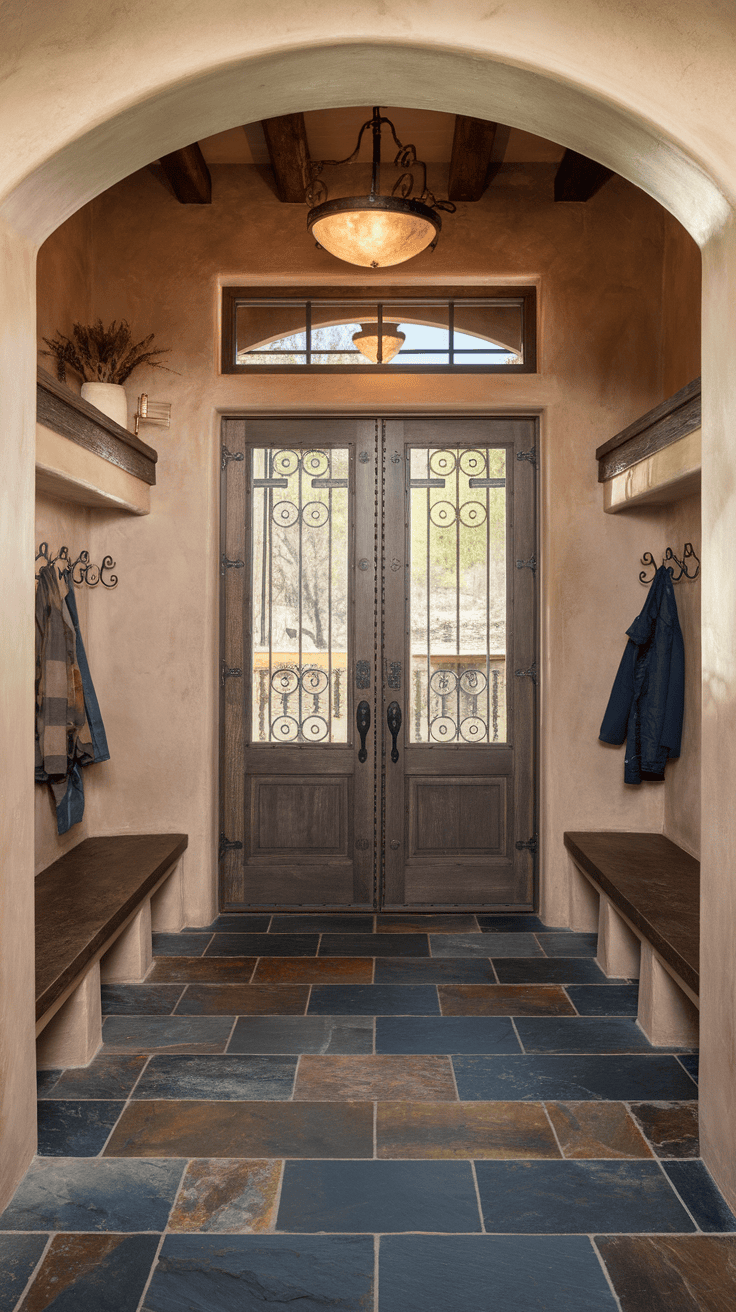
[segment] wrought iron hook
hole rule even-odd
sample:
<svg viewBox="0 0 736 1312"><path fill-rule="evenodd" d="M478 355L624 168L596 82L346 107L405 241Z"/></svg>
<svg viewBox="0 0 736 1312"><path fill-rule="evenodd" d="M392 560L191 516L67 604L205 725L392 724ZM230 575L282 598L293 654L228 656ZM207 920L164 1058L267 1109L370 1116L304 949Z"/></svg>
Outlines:
<svg viewBox="0 0 736 1312"><path fill-rule="evenodd" d="M666 547L662 563L667 569L674 584L685 578L692 582L699 576L700 568L700 562L690 542L685 542L682 559L678 558L670 546ZM646 586L650 585L655 575L648 577L647 572L651 567L656 574L657 565L652 552L645 552L640 563L645 567L639 574L639 581ZM688 562L695 561L695 567L691 570ZM679 568L679 573L675 574L674 565ZM668 563L674 562L673 566Z"/></svg>

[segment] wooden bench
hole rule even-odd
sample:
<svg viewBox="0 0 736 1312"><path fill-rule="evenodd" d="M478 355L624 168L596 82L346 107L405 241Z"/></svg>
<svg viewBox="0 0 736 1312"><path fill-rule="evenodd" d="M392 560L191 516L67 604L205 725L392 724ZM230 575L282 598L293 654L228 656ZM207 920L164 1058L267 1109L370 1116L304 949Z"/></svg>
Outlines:
<svg viewBox="0 0 736 1312"><path fill-rule="evenodd" d="M598 929L597 961L606 976L639 978L638 1022L652 1044L660 1046L697 1046L698 1035L699 985L699 862L660 833L601 832L566 832L563 839L574 863L571 896L571 927L580 930Z"/></svg>
<svg viewBox="0 0 736 1312"><path fill-rule="evenodd" d="M38 875L35 882L36 999L37 1066L42 1069L87 1065L101 1044L101 982L137 982L144 978L152 962L152 929L176 931L184 925L180 859L188 844L187 834L160 834L156 835L125 835L86 839Z"/></svg>

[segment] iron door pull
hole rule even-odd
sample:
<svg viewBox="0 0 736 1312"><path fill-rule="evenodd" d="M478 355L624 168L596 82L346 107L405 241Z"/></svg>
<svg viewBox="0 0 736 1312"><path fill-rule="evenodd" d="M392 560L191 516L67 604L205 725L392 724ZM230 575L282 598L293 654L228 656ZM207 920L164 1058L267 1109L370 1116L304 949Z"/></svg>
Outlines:
<svg viewBox="0 0 736 1312"><path fill-rule="evenodd" d="M357 705L356 720L357 728L360 738L360 749L358 755L359 762L363 763L367 760L366 737L371 725L371 712L370 705L367 701L363 700Z"/></svg>
<svg viewBox="0 0 736 1312"><path fill-rule="evenodd" d="M402 713L401 708L398 702L392 700L387 709L387 720L389 731L392 737L391 761L395 763L399 761L399 752L397 746L397 739L402 723Z"/></svg>

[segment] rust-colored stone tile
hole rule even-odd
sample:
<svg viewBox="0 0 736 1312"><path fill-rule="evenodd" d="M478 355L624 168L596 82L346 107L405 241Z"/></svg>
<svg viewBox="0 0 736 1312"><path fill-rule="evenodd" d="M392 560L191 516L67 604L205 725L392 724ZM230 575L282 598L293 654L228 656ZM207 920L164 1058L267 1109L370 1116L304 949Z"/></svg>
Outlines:
<svg viewBox="0 0 736 1312"><path fill-rule="evenodd" d="M373 980L373 960L356 958L273 958L265 957L260 959L253 979L254 984L339 984L344 983L371 984Z"/></svg>
<svg viewBox="0 0 736 1312"><path fill-rule="evenodd" d="M482 1102L460 1103L379 1102L377 1106L377 1157L382 1158L455 1158L499 1159L518 1158L560 1158L561 1154L541 1104L526 1102Z"/></svg>
<svg viewBox="0 0 736 1312"><path fill-rule="evenodd" d="M650 1158L653 1154L624 1105L618 1102L558 1102L545 1104L565 1158Z"/></svg>
<svg viewBox="0 0 736 1312"><path fill-rule="evenodd" d="M601 1254L624 1312L732 1312L736 1304L736 1235L700 1235L662 1236L621 1236L597 1237L594 1242Z"/></svg>
<svg viewBox="0 0 736 1312"><path fill-rule="evenodd" d="M408 933L458 933L481 932L475 916L471 914L420 915L397 915L378 915L376 922L376 932L380 934L385 933L395 934Z"/></svg>
<svg viewBox="0 0 736 1312"><path fill-rule="evenodd" d="M300 1058L294 1096L295 1101L385 1100L402 1101L457 1101L450 1059L445 1056L328 1056L306 1055Z"/></svg>
<svg viewBox="0 0 736 1312"><path fill-rule="evenodd" d="M188 1166L169 1221L169 1229L174 1232L237 1233L261 1233L274 1227L282 1162L273 1160L251 1161L218 1158L193 1161Z"/></svg>
<svg viewBox="0 0 736 1312"><path fill-rule="evenodd" d="M150 971L146 977L146 983L237 983L246 984L250 982L257 961L257 957L222 958L156 957Z"/></svg>
<svg viewBox="0 0 736 1312"><path fill-rule="evenodd" d="M305 1015L309 994L309 986L220 984L214 985L192 984L186 989L175 1010L174 1015Z"/></svg>
<svg viewBox="0 0 736 1312"><path fill-rule="evenodd" d="M699 1136L698 1109L696 1101L670 1104L638 1103L629 1105L631 1112L658 1157L667 1159L676 1158L697 1158L699 1154Z"/></svg>
<svg viewBox="0 0 736 1312"><path fill-rule="evenodd" d="M262 1102L220 1102L200 1100L141 1101L128 1104L103 1152L106 1157L299 1158L370 1158L373 1154L373 1108L370 1102L352 1102L337 1106L332 1102L304 1103L266 1101Z"/></svg>
<svg viewBox="0 0 736 1312"><path fill-rule="evenodd" d="M21 1312L45 1312L61 1305L84 1312L101 1306L103 1290L122 1286L126 1289L127 1307L137 1306L156 1254L159 1236L147 1234L85 1234L57 1234L53 1239L33 1284L20 1305Z"/></svg>
<svg viewBox="0 0 736 1312"><path fill-rule="evenodd" d="M575 1015L575 1009L561 986L523 985L470 984L466 985L439 985L438 992L442 1014L447 1016L478 1015L539 1016L552 1015L556 1016Z"/></svg>

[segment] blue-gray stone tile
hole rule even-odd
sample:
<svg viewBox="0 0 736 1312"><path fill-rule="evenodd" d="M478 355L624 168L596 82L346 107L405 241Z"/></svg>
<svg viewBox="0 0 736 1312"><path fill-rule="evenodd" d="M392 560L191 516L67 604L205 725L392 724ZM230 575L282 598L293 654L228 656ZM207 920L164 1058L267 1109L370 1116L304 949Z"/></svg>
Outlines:
<svg viewBox="0 0 736 1312"><path fill-rule="evenodd" d="M614 1055L554 1055L540 1056L458 1056L452 1058L460 1100L518 1100L557 1101L593 1100L626 1101L683 1101L697 1098L697 1088L674 1056L654 1054Z"/></svg>
<svg viewBox="0 0 736 1312"><path fill-rule="evenodd" d="M269 933L286 934L324 933L331 934L372 934L374 930L374 918L372 914L341 915L317 914L297 914L293 915L273 915Z"/></svg>
<svg viewBox="0 0 736 1312"><path fill-rule="evenodd" d="M270 914L226 913L218 916L208 927L187 926L181 932L185 934L193 933L210 935L216 933L267 933L272 918Z"/></svg>
<svg viewBox="0 0 736 1312"><path fill-rule="evenodd" d="M40 1259L48 1240L48 1235L20 1234L9 1234L0 1234L0 1312L12 1312L35 1268Z"/></svg>
<svg viewBox="0 0 736 1312"><path fill-rule="evenodd" d="M152 936L154 956L198 957L203 955L210 937L209 932L197 932L193 931L186 933L172 933L154 932Z"/></svg>
<svg viewBox="0 0 736 1312"><path fill-rule="evenodd" d="M572 985L567 987L567 993L579 1013L586 1016L637 1016L639 984L596 985Z"/></svg>
<svg viewBox="0 0 736 1312"><path fill-rule="evenodd" d="M101 990L102 1013L115 1015L171 1015L185 985L147 985L103 984Z"/></svg>
<svg viewBox="0 0 736 1312"><path fill-rule="evenodd" d="M42 1098L48 1095L54 1087L62 1074L63 1068L57 1069L37 1070L36 1075L36 1083L37 1097Z"/></svg>
<svg viewBox="0 0 736 1312"><path fill-rule="evenodd" d="M234 1023L235 1016L212 1016L134 1017L108 1016L102 1025L103 1055L126 1052L223 1052Z"/></svg>
<svg viewBox="0 0 736 1312"><path fill-rule="evenodd" d="M113 1056L96 1056L88 1067L70 1068L64 1071L47 1096L57 1099L85 1099L112 1100L127 1099L148 1059L147 1055L120 1054Z"/></svg>
<svg viewBox="0 0 736 1312"><path fill-rule="evenodd" d="M82 1101L49 1099L38 1102L38 1155L46 1157L94 1157L101 1151L124 1106L124 1102L86 1100Z"/></svg>
<svg viewBox="0 0 736 1312"><path fill-rule="evenodd" d="M583 957L588 956L595 957L597 950L597 933L553 932L542 932L537 932L537 938L547 956Z"/></svg>
<svg viewBox="0 0 736 1312"><path fill-rule="evenodd" d="M326 934L321 937L319 952L319 956L353 957L429 957L428 937L425 933L364 935L356 934ZM475 938L481 937L476 933Z"/></svg>
<svg viewBox="0 0 736 1312"><path fill-rule="evenodd" d="M254 1312L260 1307L291 1312L298 1306L299 1312L366 1312L374 1307L374 1246L372 1237L318 1235L294 1239L286 1235L204 1235L167 1235L140 1312Z"/></svg>
<svg viewBox="0 0 736 1312"><path fill-rule="evenodd" d="M398 958L376 959L374 971L374 984L395 984L399 985L440 984L496 983L496 976L489 958L433 958L424 959L410 958Z"/></svg>
<svg viewBox="0 0 736 1312"><path fill-rule="evenodd" d="M265 1100L272 1099L285 1100L291 1098L297 1063L297 1056L258 1056L229 1054L224 1056L194 1055L152 1057L134 1092L134 1099L204 1099L220 1101Z"/></svg>
<svg viewBox="0 0 736 1312"><path fill-rule="evenodd" d="M548 928L537 915L529 913L518 913L516 914L478 914L476 918L482 932L534 932Z"/></svg>
<svg viewBox="0 0 736 1312"><path fill-rule="evenodd" d="M276 957L280 956L297 957L312 957L316 955L320 936L316 933L301 935L294 934L224 933L216 933L203 955L210 957Z"/></svg>
<svg viewBox="0 0 736 1312"><path fill-rule="evenodd" d="M633 1018L602 1016L565 1017L519 1017L516 1022L523 1047L527 1053L628 1053L641 1051L652 1052L652 1046Z"/></svg>
<svg viewBox="0 0 736 1312"><path fill-rule="evenodd" d="M379 1240L379 1312L459 1312L526 1312L615 1312L618 1306L589 1239L579 1236L504 1236L388 1235Z"/></svg>
<svg viewBox="0 0 736 1312"><path fill-rule="evenodd" d="M311 1015L302 1017L239 1017L227 1053L280 1054L365 1055L373 1052L373 1016L336 1016Z"/></svg>
<svg viewBox="0 0 736 1312"><path fill-rule="evenodd" d="M122 1160L103 1158L37 1158L33 1162L10 1203L0 1218L0 1231L52 1230L76 1232L108 1231L113 1232L161 1232L165 1227L187 1162L177 1159L150 1159Z"/></svg>
<svg viewBox="0 0 736 1312"><path fill-rule="evenodd" d="M155 1257L159 1241L159 1235L63 1234L54 1237L31 1289L19 1312L96 1312L136 1312Z"/></svg>
<svg viewBox="0 0 736 1312"><path fill-rule="evenodd" d="M698 1084L699 1068L699 1053L678 1053L678 1059L684 1068L694 1081Z"/></svg>
<svg viewBox="0 0 736 1312"><path fill-rule="evenodd" d="M504 933L492 934L483 932L479 934L445 935L430 935L431 956L436 957L454 957L465 958L480 957L488 959L498 957L542 957L543 953L534 935L525 933Z"/></svg>
<svg viewBox="0 0 736 1312"><path fill-rule="evenodd" d="M285 1162L277 1230L296 1232L377 1232L420 1231L473 1233L481 1230L477 1200L470 1161L397 1161L383 1160L353 1161L305 1161Z"/></svg>
<svg viewBox="0 0 736 1312"><path fill-rule="evenodd" d="M475 1164L485 1228L489 1233L586 1234L592 1232L625 1233L691 1233L695 1227L655 1161L484 1161Z"/></svg>
<svg viewBox="0 0 736 1312"><path fill-rule="evenodd" d="M389 1054L509 1054L521 1051L511 1020L506 1016L486 1017L428 1017L378 1016L376 1023L376 1053Z"/></svg>
<svg viewBox="0 0 736 1312"><path fill-rule="evenodd" d="M704 1164L701 1160L662 1161L663 1168L700 1229L708 1233L736 1232L736 1218L726 1202Z"/></svg>
<svg viewBox="0 0 736 1312"><path fill-rule="evenodd" d="M495 957L495 969L500 983L543 984L605 984L610 983L593 958L543 958L507 959Z"/></svg>
<svg viewBox="0 0 736 1312"><path fill-rule="evenodd" d="M313 986L307 1011L308 1015L439 1015L440 1011L436 987L429 985L408 986L370 985L335 985Z"/></svg>

